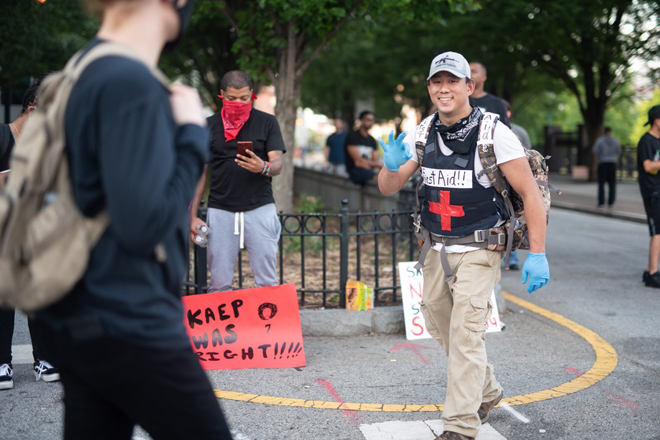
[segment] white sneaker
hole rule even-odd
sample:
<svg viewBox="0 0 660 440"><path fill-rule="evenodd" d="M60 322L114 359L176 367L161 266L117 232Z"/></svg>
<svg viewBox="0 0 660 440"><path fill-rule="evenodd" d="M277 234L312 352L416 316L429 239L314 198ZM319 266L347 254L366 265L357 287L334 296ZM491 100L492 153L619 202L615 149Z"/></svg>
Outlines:
<svg viewBox="0 0 660 440"><path fill-rule="evenodd" d="M43 360L39 360L34 363L34 369L37 382L42 379L46 382L50 382L59 381L60 377L59 370L51 365L49 362Z"/></svg>
<svg viewBox="0 0 660 440"><path fill-rule="evenodd" d="M6 363L0 365L0 390L13 388L13 372L11 366Z"/></svg>

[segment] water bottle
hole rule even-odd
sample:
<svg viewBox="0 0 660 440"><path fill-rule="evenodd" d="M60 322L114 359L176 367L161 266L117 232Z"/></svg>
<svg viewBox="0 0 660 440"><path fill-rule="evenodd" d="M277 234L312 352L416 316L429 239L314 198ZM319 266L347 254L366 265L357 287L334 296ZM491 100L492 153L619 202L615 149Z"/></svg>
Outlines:
<svg viewBox="0 0 660 440"><path fill-rule="evenodd" d="M208 242L208 238L206 236L200 235L195 235L194 239L194 243L199 246L202 247L203 247L207 246Z"/></svg>
<svg viewBox="0 0 660 440"><path fill-rule="evenodd" d="M209 227L205 224L199 224L196 229L199 236L207 237L209 233Z"/></svg>

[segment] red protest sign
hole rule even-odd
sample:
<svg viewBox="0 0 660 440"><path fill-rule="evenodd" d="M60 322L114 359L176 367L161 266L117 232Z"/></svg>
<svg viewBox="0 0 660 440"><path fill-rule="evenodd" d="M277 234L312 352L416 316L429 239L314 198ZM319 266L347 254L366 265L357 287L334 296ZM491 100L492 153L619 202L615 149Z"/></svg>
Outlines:
<svg viewBox="0 0 660 440"><path fill-rule="evenodd" d="M188 332L193 350L198 356L203 369L290 368L306 365L295 283L280 286L268 287L186 296L182 298L184 309L184 324Z"/></svg>

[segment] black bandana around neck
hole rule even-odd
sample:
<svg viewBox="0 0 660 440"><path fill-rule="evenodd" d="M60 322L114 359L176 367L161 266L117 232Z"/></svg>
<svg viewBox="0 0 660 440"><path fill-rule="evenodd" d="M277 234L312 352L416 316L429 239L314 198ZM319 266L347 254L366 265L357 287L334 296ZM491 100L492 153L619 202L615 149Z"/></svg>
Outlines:
<svg viewBox="0 0 660 440"><path fill-rule="evenodd" d="M461 119L451 126L445 126L437 118L434 125L435 130L441 137L445 145L454 152L460 154L465 154L472 148L476 148L476 143L478 132L479 124L483 115L478 107L474 107L471 113L468 117Z"/></svg>

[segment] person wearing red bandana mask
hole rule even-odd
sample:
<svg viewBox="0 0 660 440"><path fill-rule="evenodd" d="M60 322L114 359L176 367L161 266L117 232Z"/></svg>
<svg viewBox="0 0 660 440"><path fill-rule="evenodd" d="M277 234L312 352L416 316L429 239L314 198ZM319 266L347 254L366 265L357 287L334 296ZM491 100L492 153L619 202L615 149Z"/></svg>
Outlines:
<svg viewBox="0 0 660 440"><path fill-rule="evenodd" d="M193 241L198 227L205 224L209 227L208 246L208 263L210 271L209 291L214 292L231 290L237 256L241 249L246 247L256 284L260 287L278 285L276 258L281 229L273 196L271 179L282 171L282 155L286 150L276 117L253 108L251 103L256 99L250 77L243 71L230 71L221 79L222 110L207 119L211 134L210 187L206 222L196 216L206 184L207 166L199 183L191 206L190 236ZM239 154L238 142L250 142L252 147Z"/></svg>

